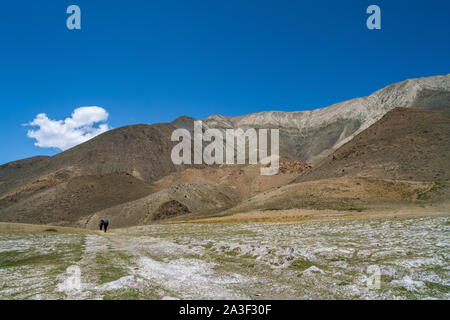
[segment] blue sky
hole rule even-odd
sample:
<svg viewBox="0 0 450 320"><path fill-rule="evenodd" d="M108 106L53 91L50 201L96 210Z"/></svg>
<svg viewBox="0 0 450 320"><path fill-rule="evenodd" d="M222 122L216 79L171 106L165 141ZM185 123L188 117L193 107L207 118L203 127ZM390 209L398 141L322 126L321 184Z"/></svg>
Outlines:
<svg viewBox="0 0 450 320"><path fill-rule="evenodd" d="M294 111L321 107L352 98L366 95L391 83L417 77L450 73L449 1L379 1L367 1L201 0L148 0L144 1L44 0L36 1L2 0L0 6L0 163L40 154L54 155L59 150L34 147L34 140L27 137L27 129L22 124L31 122L40 113L46 113L50 119L64 119L80 106L100 106L109 112L108 125L115 128L128 124L166 122L182 115L204 118L212 114L239 115L266 110ZM66 29L66 8L72 4L79 5L82 13L82 29L73 31ZM367 30L365 9L372 4L381 6L382 30Z"/></svg>

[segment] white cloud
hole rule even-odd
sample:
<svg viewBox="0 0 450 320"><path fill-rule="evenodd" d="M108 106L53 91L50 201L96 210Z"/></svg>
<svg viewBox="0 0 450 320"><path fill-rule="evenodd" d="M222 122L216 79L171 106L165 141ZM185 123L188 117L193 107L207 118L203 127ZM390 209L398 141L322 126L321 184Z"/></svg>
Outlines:
<svg viewBox="0 0 450 320"><path fill-rule="evenodd" d="M36 130L28 130L27 137L36 139L35 146L46 148L57 148L65 150L88 140L98 135L111 129L105 122L108 119L109 115L105 109L95 106L88 106L75 109L70 117L63 120L50 120L45 113L38 114L33 121L27 125L40 127Z"/></svg>

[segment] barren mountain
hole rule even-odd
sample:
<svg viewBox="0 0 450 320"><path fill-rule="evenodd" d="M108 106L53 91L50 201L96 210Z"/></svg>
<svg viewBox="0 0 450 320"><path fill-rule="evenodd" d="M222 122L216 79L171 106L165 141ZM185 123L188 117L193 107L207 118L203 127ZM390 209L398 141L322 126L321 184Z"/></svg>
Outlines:
<svg viewBox="0 0 450 320"><path fill-rule="evenodd" d="M245 116L227 117L218 115L212 116L204 120L204 126L214 128L280 128L280 153L304 161L313 165L330 154L358 134L379 120L386 113L396 107L410 108L450 112L450 75L438 76L408 80L390 85L364 98L358 98L335 104L331 106L310 111L285 112L279 111L268 111L250 114Z"/></svg>
<svg viewBox="0 0 450 320"><path fill-rule="evenodd" d="M0 167L0 219L4 221L50 222L61 221L69 221L84 215L147 195L154 191L147 183L163 177L172 172L183 169L183 166L176 166L171 162L170 154L174 143L169 140L174 127L168 124L155 124L153 125L139 125L127 126L109 131L73 148L52 157L38 157L12 162ZM70 187L74 184L91 191L71 194ZM89 190L92 181L96 181L99 187ZM135 182L129 181L132 177Z"/></svg>
<svg viewBox="0 0 450 320"><path fill-rule="evenodd" d="M259 193L229 210L225 211L220 215L227 215L258 210L267 211L295 209L333 210L344 211L363 211L377 209L395 208L405 206L413 206L426 205L430 203L440 203L447 200L450 193L450 182L420 182L370 178L348 178L341 178L325 179L293 183L284 186Z"/></svg>
<svg viewBox="0 0 450 320"><path fill-rule="evenodd" d="M93 214L85 210L83 216L78 215L76 226L94 228L102 217L109 217L114 221L114 226L124 226L144 224L169 219L173 220L182 217L182 219L203 217L218 213L233 207L249 197L263 191L282 186L301 172L310 168L298 161L282 158L280 162L280 174L273 176L260 176L259 165L248 166L244 165L237 166L225 165L218 167L208 167L203 169L193 168L170 174L151 184L152 194L130 202L123 202L117 205L108 207Z"/></svg>
<svg viewBox="0 0 450 320"><path fill-rule="evenodd" d="M145 196L155 191L150 185L126 173L113 173L104 175L88 175L65 179L58 183L51 184L47 184L44 188L31 191L0 198L1 214L1 221L21 222L28 223L73 225L80 217L97 212L103 209L134 200Z"/></svg>
<svg viewBox="0 0 450 320"><path fill-rule="evenodd" d="M450 114L440 112L400 108L396 108L388 113L380 120L356 136L311 170L303 173L295 181L305 181L347 176L374 177L384 179L394 179L420 181L431 181L450 180Z"/></svg>
<svg viewBox="0 0 450 320"><path fill-rule="evenodd" d="M183 218L196 217L200 217L204 215L210 215L230 208L239 203L239 194L231 188L214 184L209 184L200 182L185 183L156 192L148 196L132 201L120 204L116 206L100 211L95 214L82 217L75 224L81 227L96 228L99 220L105 216L114 221L114 226L118 227L148 224L156 221L183 216Z"/></svg>
<svg viewBox="0 0 450 320"><path fill-rule="evenodd" d="M23 169L26 168L30 167L37 163L41 161L50 158L46 156L34 156L36 157L32 157L10 162L0 166L0 181L1 181L7 176Z"/></svg>
<svg viewBox="0 0 450 320"><path fill-rule="evenodd" d="M309 170L309 166L299 161L281 157L279 164L279 174L271 176L264 176L260 174L260 165L224 165L213 167L207 167L202 169L194 168L189 168L185 170L168 175L157 181L153 185L160 189L164 189L175 186L182 183L195 182L202 182L210 184L215 184L230 187L238 192L240 200L245 199L253 195L266 190L284 185L304 171Z"/></svg>
<svg viewBox="0 0 450 320"><path fill-rule="evenodd" d="M1 177L0 195L4 195L22 186L38 181L41 177L56 176L62 181L72 177L87 175L95 175L124 172L144 181L154 181L172 172L184 169L173 164L170 157L171 150L174 144L169 140L174 127L168 124L155 124L153 125L135 125L123 127L109 131L86 142L54 156L46 158L15 170L11 170ZM10 163L1 167L12 167L15 163Z"/></svg>
<svg viewBox="0 0 450 320"><path fill-rule="evenodd" d="M193 217L242 210L292 207L297 208L358 208L377 201L405 203L445 198L448 190L449 171L450 114L450 75L408 80L384 88L367 97L354 99L316 110L293 112L270 111L235 117L211 116L203 121L204 129L211 128L276 128L280 129L280 170L277 176L259 176L259 165L177 166L171 162L171 151L176 142L171 142L171 134L175 128L185 128L192 132L194 118L183 116L169 124L131 125L109 131L73 148L52 157L36 157L13 162L0 166L0 221L66 224L75 224L92 227L102 215L114 218L116 226L148 223L166 218ZM356 180L348 177L365 177L370 180Z"/></svg>

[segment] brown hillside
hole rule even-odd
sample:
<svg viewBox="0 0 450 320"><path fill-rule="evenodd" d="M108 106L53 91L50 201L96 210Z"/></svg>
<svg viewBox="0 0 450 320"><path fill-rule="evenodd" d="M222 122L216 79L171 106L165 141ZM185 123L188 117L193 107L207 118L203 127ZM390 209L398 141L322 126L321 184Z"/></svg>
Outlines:
<svg viewBox="0 0 450 320"><path fill-rule="evenodd" d="M174 127L168 124L157 124L153 125L132 125L109 131L73 148L52 157L41 157L21 160L3 165L0 169L0 221L35 222L45 223L56 221L68 221L99 210L148 195L154 190L146 182L156 180L184 167L173 165L170 156L173 143L169 140ZM92 181L101 181L101 187L72 196L67 188L84 181L87 186ZM137 181L130 183L131 178ZM111 195L107 194L110 189Z"/></svg>
<svg viewBox="0 0 450 320"><path fill-rule="evenodd" d="M296 178L294 182L349 176L357 176L374 177L384 179L397 179L419 181L429 181L450 180L450 114L433 111L416 110L412 109L397 108L387 113L384 117L337 150L317 166Z"/></svg>
<svg viewBox="0 0 450 320"><path fill-rule="evenodd" d="M102 218L107 218L114 222L114 227L121 227L135 225L142 225L152 223L158 220L181 217L186 218L201 217L217 213L235 206L239 201L239 194L231 188L202 182L185 183L159 191L142 198L117 205L92 214L81 217L75 225L81 227L96 228L98 221Z"/></svg>
<svg viewBox="0 0 450 320"><path fill-rule="evenodd" d="M76 176L105 174L121 172L126 172L144 181L154 181L174 171L183 169L179 166L175 166L172 162L170 156L174 143L169 140L174 127L169 124L155 124L153 125L135 125L123 127L109 131L73 148L49 158L43 159L28 166L24 166L20 169L3 177L0 186L0 195L10 192L16 188L37 181L41 177L59 173L63 174L65 179Z"/></svg>
<svg viewBox="0 0 450 320"><path fill-rule="evenodd" d="M226 215L257 210L277 210L300 209L329 210L364 212L375 209L391 209L396 207L413 206L425 206L431 203L446 203L450 193L450 182L423 182L354 177L337 178L293 183L282 187L262 192L250 198L229 210L225 211L221 215Z"/></svg>
<svg viewBox="0 0 450 320"><path fill-rule="evenodd" d="M126 173L114 173L112 174L75 177L43 189L28 193L27 196L16 195L0 198L0 204L2 208L0 212L1 220L7 222L16 222L46 224L72 225L81 217L122 203L131 201L145 196L153 192L154 189L146 183Z"/></svg>
<svg viewBox="0 0 450 320"><path fill-rule="evenodd" d="M185 170L168 175L157 181L153 185L160 190L178 185L178 184L192 182L202 182L210 184L215 184L230 187L238 192L241 199L244 199L255 194L266 190L284 185L304 171L309 170L311 167L300 161L294 160L285 157L281 157L279 164L279 172L277 175L265 176L260 175L260 165L224 165L211 167L207 167L202 169L194 168L189 168Z"/></svg>
<svg viewBox="0 0 450 320"><path fill-rule="evenodd" d="M9 175L21 170L25 168L31 167L33 165L41 161L50 158L47 156L34 156L36 157L32 157L19 160L10 162L2 165L0 165L0 181L2 180Z"/></svg>
<svg viewBox="0 0 450 320"><path fill-rule="evenodd" d="M212 116L203 120L203 128L253 128L280 128L280 153L284 156L280 162L280 174L273 176L260 176L259 165L237 166L175 166L171 160L171 151L176 142L170 142L171 134L175 128L186 128L191 131L194 119L184 116L169 124L135 125L114 129L53 157L37 157L16 161L0 166L0 221L92 225L98 217L111 216L118 225L147 224L159 219L177 219L183 216L197 217L229 210L309 208L336 208L340 210L369 207L380 203L415 204L442 200L448 195L450 175L450 124L449 104L450 98L450 75L433 77L407 80L384 88L367 97L354 99L316 110L292 112L268 111L237 117ZM312 169L302 161L313 163Z"/></svg>

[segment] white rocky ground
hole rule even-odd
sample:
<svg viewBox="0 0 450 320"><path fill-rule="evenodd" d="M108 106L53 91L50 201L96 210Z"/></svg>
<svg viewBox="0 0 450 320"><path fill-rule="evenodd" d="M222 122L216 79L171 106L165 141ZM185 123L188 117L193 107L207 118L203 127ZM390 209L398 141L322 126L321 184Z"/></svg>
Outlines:
<svg viewBox="0 0 450 320"><path fill-rule="evenodd" d="M0 234L0 299L226 299L387 299L450 299L450 221L448 217L428 217L411 219L333 220L287 223L205 224L154 225L115 230L106 234L62 234L56 233ZM78 266L81 274L81 288L71 285L73 277L65 271L69 266ZM379 287L367 287L377 270L381 273Z"/></svg>

